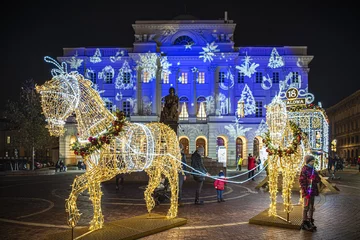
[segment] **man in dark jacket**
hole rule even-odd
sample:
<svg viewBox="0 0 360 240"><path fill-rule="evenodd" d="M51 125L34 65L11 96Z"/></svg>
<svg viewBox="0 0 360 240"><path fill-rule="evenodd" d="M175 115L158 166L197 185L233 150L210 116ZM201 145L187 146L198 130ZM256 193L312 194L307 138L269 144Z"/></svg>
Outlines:
<svg viewBox="0 0 360 240"><path fill-rule="evenodd" d="M303 206L303 222L301 226L301 229L312 231L316 230L316 226L314 224L313 214L315 209L314 204L315 196L319 196L319 192L317 184L321 181L320 177L314 166L315 158L311 155L305 155L304 159L306 163L303 167L300 174L299 181L301 188L302 196L304 201Z"/></svg>
<svg viewBox="0 0 360 240"><path fill-rule="evenodd" d="M184 146L180 143L181 159L182 169L183 170L179 171L179 185L178 198L179 206L182 206L181 199L182 201L182 187L185 180L186 182L186 176L185 174L187 162L186 164L186 156L184 150Z"/></svg>
<svg viewBox="0 0 360 240"><path fill-rule="evenodd" d="M204 154L204 148L201 146L192 154L191 159L191 166L194 170L193 169L194 174L193 175L194 179L197 183L197 185L195 197L195 204L198 205L202 205L204 201L200 201L200 196L203 184L203 182L205 179L205 175L209 175L203 164L203 160L202 157Z"/></svg>

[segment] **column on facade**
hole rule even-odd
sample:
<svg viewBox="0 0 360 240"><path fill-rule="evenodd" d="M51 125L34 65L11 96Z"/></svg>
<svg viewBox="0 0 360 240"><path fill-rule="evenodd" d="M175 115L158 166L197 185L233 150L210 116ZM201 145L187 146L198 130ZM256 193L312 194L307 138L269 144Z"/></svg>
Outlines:
<svg viewBox="0 0 360 240"><path fill-rule="evenodd" d="M213 123L209 123L209 127L208 142L208 156L211 158L216 159L217 157L216 149L217 147L217 127L219 127L217 124Z"/></svg>
<svg viewBox="0 0 360 240"><path fill-rule="evenodd" d="M249 154L253 155L254 145L255 132L254 131L250 131L246 133L246 140L247 138L246 147L246 153L247 155L245 156L244 157L244 164L248 164L247 159L248 155Z"/></svg>
<svg viewBox="0 0 360 240"><path fill-rule="evenodd" d="M210 69L211 73L214 77L214 90L215 108L215 115L219 110L220 112L220 102L218 101L219 97L219 68L215 66L211 66Z"/></svg>
<svg viewBox="0 0 360 240"><path fill-rule="evenodd" d="M156 100L155 101L155 104L153 101L152 106L152 113L153 115L160 116L161 102L162 83L161 74L162 76L162 68L160 64L160 59L158 58L157 68L156 75L155 83L153 83L152 88L152 99Z"/></svg>
<svg viewBox="0 0 360 240"><path fill-rule="evenodd" d="M196 149L196 142L194 138L189 138L189 154L192 154Z"/></svg>
<svg viewBox="0 0 360 240"><path fill-rule="evenodd" d="M137 71L136 91L137 109L137 114L139 115L143 115L143 108L142 91L142 68L139 67Z"/></svg>
<svg viewBox="0 0 360 240"><path fill-rule="evenodd" d="M193 80L192 82L193 86L192 99L191 98L189 105L190 103L189 109L190 107L190 116L194 116L196 117L197 102L197 98L196 87L197 87L196 80L198 76L198 71L194 71L196 72L192 72L193 76Z"/></svg>
<svg viewBox="0 0 360 240"><path fill-rule="evenodd" d="M229 140L227 144L227 166L237 166L236 146L236 140L232 138L229 138Z"/></svg>
<svg viewBox="0 0 360 240"><path fill-rule="evenodd" d="M229 107L228 111L229 115L234 115L235 113L235 109L237 106L236 102L234 98L235 92L234 94L235 88L235 77L236 69L234 68L230 68L230 65L229 68L229 72L230 70L232 75L233 73L234 84L232 88L230 88L230 82L229 84L229 92L228 97L229 101L228 105ZM230 81L230 79L228 80Z"/></svg>

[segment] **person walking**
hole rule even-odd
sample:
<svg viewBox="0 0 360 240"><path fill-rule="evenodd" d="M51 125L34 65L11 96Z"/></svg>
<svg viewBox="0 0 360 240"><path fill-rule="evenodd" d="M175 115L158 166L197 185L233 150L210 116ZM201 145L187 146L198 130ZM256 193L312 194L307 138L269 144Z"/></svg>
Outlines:
<svg viewBox="0 0 360 240"><path fill-rule="evenodd" d="M202 157L204 154L204 148L203 146L199 146L197 150L192 154L191 159L191 166L193 169L193 177L194 179L197 183L195 195L195 204L198 205L203 205L204 203L201 199L200 201L200 196L202 189L203 183L205 180L205 175L209 176L208 172L204 166Z"/></svg>
<svg viewBox="0 0 360 240"><path fill-rule="evenodd" d="M223 170L220 170L219 175L218 173L219 178L217 178L214 182L214 186L217 192L217 202L225 202L225 200L223 198L223 194L225 187L226 182L226 178L225 178Z"/></svg>
<svg viewBox="0 0 360 240"><path fill-rule="evenodd" d="M253 182L254 180L255 182L254 173L256 166L255 158L250 154L249 153L248 160L248 168L249 172L248 175L248 179L252 178Z"/></svg>
<svg viewBox="0 0 360 240"><path fill-rule="evenodd" d="M187 162L186 164L186 156L184 151L184 147L183 144L180 143L179 148L180 146L181 156L181 165L182 169L183 170L179 171L179 183L178 200L178 205L181 206L183 205L181 201L182 199L182 189L184 181L186 181L186 174L185 174Z"/></svg>
<svg viewBox="0 0 360 240"><path fill-rule="evenodd" d="M239 153L238 158L238 164L237 162L238 167L238 171L242 171L241 170L243 159Z"/></svg>
<svg viewBox="0 0 360 240"><path fill-rule="evenodd" d="M303 200L303 212L302 216L303 220L300 230L301 229L313 232L318 228L314 224L313 214L315 210L314 206L315 196L319 196L319 192L317 184L321 181L320 177L314 166L315 158L311 155L307 155L303 158L306 163L302 168L299 179Z"/></svg>

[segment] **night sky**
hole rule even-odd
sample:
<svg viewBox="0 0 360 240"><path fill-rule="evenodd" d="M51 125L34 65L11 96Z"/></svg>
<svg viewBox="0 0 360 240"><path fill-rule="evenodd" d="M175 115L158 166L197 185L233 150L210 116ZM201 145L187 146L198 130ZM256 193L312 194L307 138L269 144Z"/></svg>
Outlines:
<svg viewBox="0 0 360 240"><path fill-rule="evenodd" d="M327 6L316 7L309 1L291 1L291 5L271 4L269 0L265 5L254 1L235 1L240 7L230 4L212 4L194 5L192 1L183 2L177 1L169 1L162 4L123 4L119 1L110 2L100 1L96 4L84 1L50 1L20 5L18 1L7 2L8 6L1 6L1 78L0 106L2 111L7 99L16 99L19 95L20 83L27 79L33 78L40 85L51 78L50 70L53 66L43 61L44 56L58 57L62 55L62 48L71 47L132 47L134 40L134 33L132 27L136 20L160 20L171 19L178 15L186 13L203 20L224 18L224 11L228 11L228 17L237 24L235 31L235 46L308 46L308 54L315 57L310 64L309 81L309 91L315 95L315 102L321 101L325 108L330 107L351 94L360 89L360 80L357 71L359 67L358 58L360 46L359 27L359 11L353 6Z"/></svg>

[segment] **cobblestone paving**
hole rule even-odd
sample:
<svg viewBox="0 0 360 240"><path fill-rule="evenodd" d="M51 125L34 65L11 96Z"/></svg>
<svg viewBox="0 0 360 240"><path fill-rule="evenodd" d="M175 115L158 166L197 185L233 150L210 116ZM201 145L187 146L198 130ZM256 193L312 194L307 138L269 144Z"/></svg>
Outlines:
<svg viewBox="0 0 360 240"><path fill-rule="evenodd" d="M228 184L224 197L227 202L217 203L214 189L211 181L204 184L202 196L205 204L201 206L193 204L195 185L193 181L186 181L183 188L183 193L185 205L179 208L179 217L187 218L188 224L143 238L147 240L156 239L325 239L359 239L360 233L360 173L354 169L347 169L336 174L342 178L333 181L340 190L339 194L324 194L316 198L316 207L315 218L318 231L313 233L303 231L248 224L248 220L269 207L269 192L255 190L255 186L264 176L257 177L257 181L252 181L241 184ZM70 186L75 176L81 173L62 173L48 176L36 176L0 177L0 239L44 239L47 234L67 229L64 202L70 191ZM103 197L103 211L106 222L113 221L147 213L143 198L145 183L126 182L125 177L125 184L122 190L116 191L114 181L102 183ZM78 199L78 206L82 214L79 226L87 226L93 215L88 193L84 192ZM165 203L155 207L154 212L165 215L169 205ZM299 194L294 192L292 197L293 203L297 203ZM278 199L280 203L281 199L280 193Z"/></svg>

